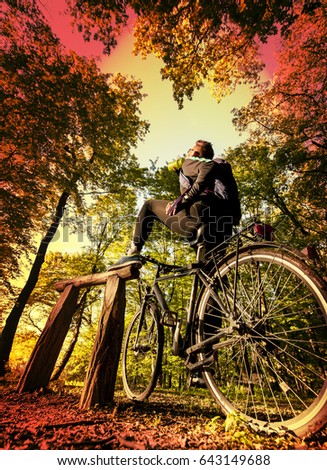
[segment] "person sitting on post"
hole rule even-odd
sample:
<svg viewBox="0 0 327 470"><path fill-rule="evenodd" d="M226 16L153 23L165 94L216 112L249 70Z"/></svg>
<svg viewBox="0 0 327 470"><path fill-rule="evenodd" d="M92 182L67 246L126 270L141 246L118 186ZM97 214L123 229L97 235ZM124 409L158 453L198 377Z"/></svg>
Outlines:
<svg viewBox="0 0 327 470"><path fill-rule="evenodd" d="M123 266L135 262L141 262L141 251L150 234L155 220L159 221L175 232L186 238L191 243L200 227L205 226L204 245L204 255L231 235L233 225L237 225L241 216L237 186L230 165L224 160L214 157L214 151L210 142L203 140L197 140L194 146L186 153L185 157L171 163L168 167L178 173L179 177L181 195L174 201L151 199L145 201L137 217L131 244L126 256L122 257L114 266Z"/></svg>

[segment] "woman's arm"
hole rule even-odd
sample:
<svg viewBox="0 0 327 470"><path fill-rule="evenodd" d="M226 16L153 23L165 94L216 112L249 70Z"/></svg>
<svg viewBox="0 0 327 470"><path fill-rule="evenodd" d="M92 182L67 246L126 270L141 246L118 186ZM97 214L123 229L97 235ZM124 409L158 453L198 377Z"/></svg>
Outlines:
<svg viewBox="0 0 327 470"><path fill-rule="evenodd" d="M212 160L208 160L204 162L200 162L198 169L198 173L196 178L192 185L191 189L190 189L185 197L183 202L187 202L187 204L191 204L199 199L201 194L207 188L214 185L213 184L215 176L215 164Z"/></svg>

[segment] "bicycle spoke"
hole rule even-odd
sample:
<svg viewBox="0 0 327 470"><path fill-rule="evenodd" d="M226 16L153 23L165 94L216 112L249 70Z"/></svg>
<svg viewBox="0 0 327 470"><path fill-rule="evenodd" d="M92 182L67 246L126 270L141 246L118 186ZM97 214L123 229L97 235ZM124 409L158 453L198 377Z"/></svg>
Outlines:
<svg viewBox="0 0 327 470"><path fill-rule="evenodd" d="M199 330L199 337L215 325L215 315L223 319L221 327L229 326L231 333L229 338L220 338L217 334L217 344L212 345L212 350L216 351L215 362L211 370L207 371L209 390L227 412L235 409L241 412L250 423L263 426L272 425L276 429L291 427L299 433L303 433L307 423L313 423L317 428L327 417L327 393L321 391L327 389L327 306L326 297L314 281L315 275L306 267L302 272L301 263L292 259L288 253L279 254L278 250L269 252L258 248L240 255L237 263L235 258L221 265L218 278L223 279L225 291L222 299L223 307L209 308L214 302L208 289L203 297L203 306L199 313L204 323ZM223 318L219 310L229 311L229 318ZM234 282L237 278L237 285L234 293ZM235 311L230 311L230 305L234 305ZM210 358L210 350L206 355Z"/></svg>
<svg viewBox="0 0 327 470"><path fill-rule="evenodd" d="M162 325L159 324L156 314L156 309L154 304L147 301L140 311L133 318L126 333L123 349L123 383L126 394L131 398L137 400L145 400L150 394L155 386L161 363L163 344L163 338Z"/></svg>

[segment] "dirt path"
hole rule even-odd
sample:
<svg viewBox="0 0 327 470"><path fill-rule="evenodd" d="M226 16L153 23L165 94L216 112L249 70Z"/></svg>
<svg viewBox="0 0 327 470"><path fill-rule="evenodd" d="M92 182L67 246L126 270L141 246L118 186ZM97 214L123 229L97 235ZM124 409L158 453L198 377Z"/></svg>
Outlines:
<svg viewBox="0 0 327 470"><path fill-rule="evenodd" d="M239 424L226 431L224 418L217 411L212 401L205 391L191 394L154 393L148 402L134 405L118 392L115 403L106 408L83 411L78 408L78 394L70 392L27 393L19 394L6 384L0 384L0 448L5 449L170 449L321 449L327 449L327 437L325 432L312 439L304 441L289 435L283 438L254 434Z"/></svg>

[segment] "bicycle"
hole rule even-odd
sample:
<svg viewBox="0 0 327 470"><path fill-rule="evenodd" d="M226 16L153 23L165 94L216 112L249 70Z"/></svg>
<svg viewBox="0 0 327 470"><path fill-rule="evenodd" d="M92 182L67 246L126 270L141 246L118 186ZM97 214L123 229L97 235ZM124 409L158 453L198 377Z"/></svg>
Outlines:
<svg viewBox="0 0 327 470"><path fill-rule="evenodd" d="M152 286L147 286L139 308L127 328L122 351L122 373L125 392L130 399L138 401L146 400L155 388L161 370L164 342L164 325L172 332L172 353L183 358L189 373L201 372L206 386L224 414L235 413L253 429L281 434L292 432L301 437L321 430L327 421L327 295L325 282L309 264L303 254L289 247L275 243L267 225L253 222L242 230L236 232L223 244L218 246L206 255L204 261L200 261L203 244L203 233L199 233L196 241L197 253L196 262L188 266L179 266L162 263L144 255L143 263L153 263L156 267L156 275ZM177 314L170 310L159 283L184 276L193 276L192 286L188 307L184 338L181 334L181 321Z"/></svg>

